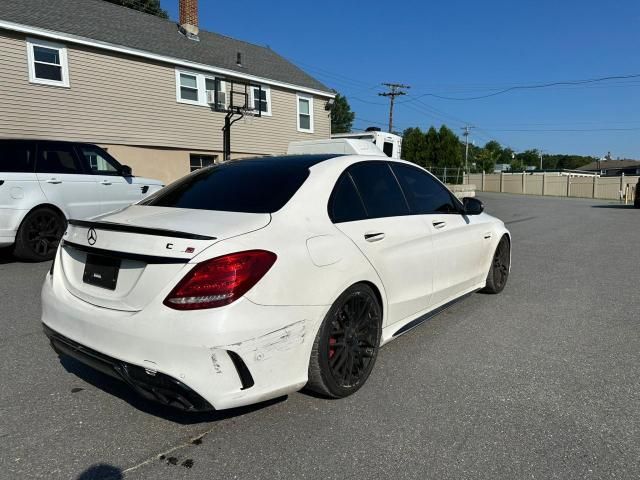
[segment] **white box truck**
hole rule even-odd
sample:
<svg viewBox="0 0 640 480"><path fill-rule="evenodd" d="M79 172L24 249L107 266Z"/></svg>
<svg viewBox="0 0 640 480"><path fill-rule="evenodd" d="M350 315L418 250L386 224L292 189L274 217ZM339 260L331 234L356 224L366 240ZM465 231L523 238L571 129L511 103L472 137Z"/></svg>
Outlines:
<svg viewBox="0 0 640 480"><path fill-rule="evenodd" d="M401 158L402 137L388 132L384 132L376 128L369 128L364 132L358 132L354 133L334 134L330 137L333 139L348 139L363 140L371 142L377 146L386 156L397 159Z"/></svg>

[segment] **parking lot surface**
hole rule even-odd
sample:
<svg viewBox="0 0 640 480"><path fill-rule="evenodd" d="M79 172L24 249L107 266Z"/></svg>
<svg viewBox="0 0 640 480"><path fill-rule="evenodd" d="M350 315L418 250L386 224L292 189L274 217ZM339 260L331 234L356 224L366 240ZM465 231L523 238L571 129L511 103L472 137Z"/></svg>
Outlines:
<svg viewBox="0 0 640 480"><path fill-rule="evenodd" d="M69 360L59 361L41 330L39 290L49 265L16 263L6 252L0 254L0 478L92 479L363 478L509 479L640 478L640 290L638 284L640 228L640 210L601 201L481 193L487 211L503 219L513 234L512 272L506 290L498 296L475 294L382 349L367 385L351 398L329 401L303 393L249 408L202 415L182 414L141 401L119 383Z"/></svg>

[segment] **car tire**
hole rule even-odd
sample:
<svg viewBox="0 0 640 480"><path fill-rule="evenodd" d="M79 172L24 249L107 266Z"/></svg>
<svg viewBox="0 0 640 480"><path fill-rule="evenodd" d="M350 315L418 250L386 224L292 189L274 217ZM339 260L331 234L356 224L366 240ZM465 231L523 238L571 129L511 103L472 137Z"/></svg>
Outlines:
<svg viewBox="0 0 640 480"><path fill-rule="evenodd" d="M382 309L378 299L373 290L366 284L356 284L345 291L334 303L327 314L317 334L313 346L309 366L309 380L306 388L327 398L341 398L351 395L362 387L372 371L379 350L382 327Z"/></svg>
<svg viewBox="0 0 640 480"><path fill-rule="evenodd" d="M500 241L493 256L490 269L487 276L486 285L482 292L492 294L500 293L506 285L510 271L510 261L511 257L510 248L510 242L508 237L505 234Z"/></svg>
<svg viewBox="0 0 640 480"><path fill-rule="evenodd" d="M57 211L48 207L39 207L30 212L23 220L17 233L14 249L14 256L22 260L31 261L45 261L50 260L54 257L61 238L66 228L66 219Z"/></svg>

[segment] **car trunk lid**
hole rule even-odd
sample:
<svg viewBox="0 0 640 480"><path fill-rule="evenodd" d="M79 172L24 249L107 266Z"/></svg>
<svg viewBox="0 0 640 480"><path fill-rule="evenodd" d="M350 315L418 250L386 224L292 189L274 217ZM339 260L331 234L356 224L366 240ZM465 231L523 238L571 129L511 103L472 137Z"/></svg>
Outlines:
<svg viewBox="0 0 640 480"><path fill-rule="evenodd" d="M72 294L89 303L102 307L127 311L139 311L164 289L170 286L175 277L189 269L187 265L200 253L217 242L263 228L270 223L271 215L146 206L135 205L123 210L88 220L71 220L63 242L60 260L65 285Z"/></svg>

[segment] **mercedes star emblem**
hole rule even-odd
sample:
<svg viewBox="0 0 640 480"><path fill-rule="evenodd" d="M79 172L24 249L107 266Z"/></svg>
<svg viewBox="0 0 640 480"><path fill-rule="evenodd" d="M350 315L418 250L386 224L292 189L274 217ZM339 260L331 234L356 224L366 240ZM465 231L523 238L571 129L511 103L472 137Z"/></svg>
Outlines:
<svg viewBox="0 0 640 480"><path fill-rule="evenodd" d="M94 228L90 228L87 233L87 240L89 244L89 245L93 245L96 243L97 239L97 234L95 229Z"/></svg>

